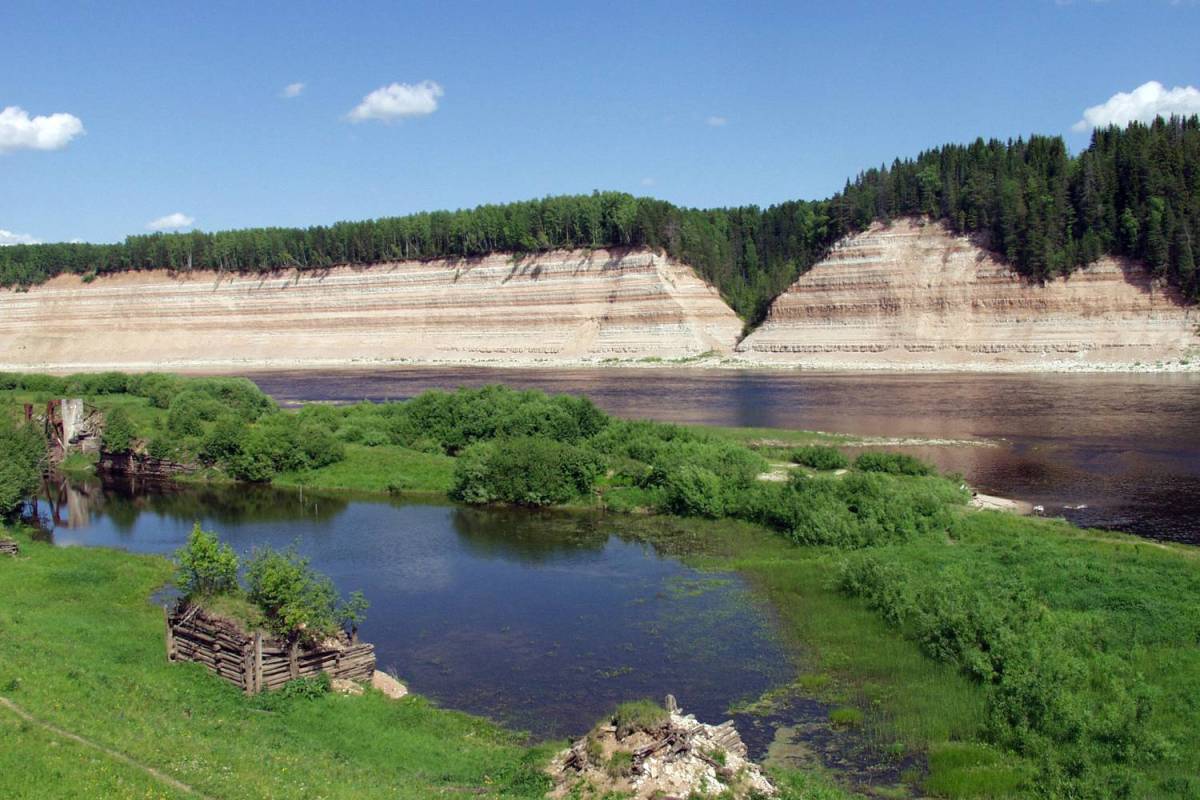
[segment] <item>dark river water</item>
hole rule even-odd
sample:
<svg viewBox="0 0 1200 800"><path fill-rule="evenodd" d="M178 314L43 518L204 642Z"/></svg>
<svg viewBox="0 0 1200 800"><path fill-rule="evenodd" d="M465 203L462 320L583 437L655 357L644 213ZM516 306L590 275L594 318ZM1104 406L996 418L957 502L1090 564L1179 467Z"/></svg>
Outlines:
<svg viewBox="0 0 1200 800"><path fill-rule="evenodd" d="M1044 506L1046 515L1061 515L1078 524L1116 529L1149 537L1200 544L1200 374L903 374L663 369L504 369L424 367L366 371L278 372L247 375L281 402L399 400L429 389L502 383L517 387L587 395L605 409L620 416L712 425L806 429L874 436L981 441L995 446L927 446L906 449L938 464L943 470L961 472L979 490Z"/></svg>
<svg viewBox="0 0 1200 800"><path fill-rule="evenodd" d="M112 546L138 552L170 554L179 548L197 520L244 556L257 546L294 547L333 579L343 594L360 588L372 603L361 636L376 644L379 668L396 672L417 692L450 707L483 715L540 737L580 735L622 700L675 694L685 710L711 722L729 718L730 707L795 678L797 662L777 636L773 616L736 575L695 571L644 540L672 541L672 521L595 514L516 511L315 496L266 488L180 487L63 481L45 490L35 510L56 545ZM761 757L774 731L745 719L741 730ZM815 704L797 710L801 722L827 720L828 709Z"/></svg>

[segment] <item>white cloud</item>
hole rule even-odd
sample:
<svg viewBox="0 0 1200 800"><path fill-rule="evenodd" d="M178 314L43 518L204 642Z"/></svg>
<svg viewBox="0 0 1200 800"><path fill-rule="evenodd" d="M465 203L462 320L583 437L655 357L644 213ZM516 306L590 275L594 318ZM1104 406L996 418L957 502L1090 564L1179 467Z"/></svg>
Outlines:
<svg viewBox="0 0 1200 800"><path fill-rule="evenodd" d="M438 83L427 80L416 84L393 83L375 90L364 97L363 101L350 112L347 117L351 122L361 122L371 120L380 120L387 121L407 117L426 116L438 109L438 99L445 93Z"/></svg>
<svg viewBox="0 0 1200 800"><path fill-rule="evenodd" d="M0 246L4 246L22 244L40 244L39 240L27 234L19 234L2 229L0 229Z"/></svg>
<svg viewBox="0 0 1200 800"><path fill-rule="evenodd" d="M655 185L655 179L651 177L645 177L641 179L640 184L645 187L650 187Z"/></svg>
<svg viewBox="0 0 1200 800"><path fill-rule="evenodd" d="M192 226L194 222L194 218L180 212L175 212L148 222L146 228L153 231L166 231L177 230Z"/></svg>
<svg viewBox="0 0 1200 800"><path fill-rule="evenodd" d="M22 149L45 150L55 150L63 148L74 138L86 132L79 118L67 113L56 113L45 116L31 117L28 112L17 106L9 106L0 111L0 154Z"/></svg>
<svg viewBox="0 0 1200 800"><path fill-rule="evenodd" d="M281 96L288 99L297 97L304 91L306 84L302 82L294 82L284 87L281 93Z"/></svg>
<svg viewBox="0 0 1200 800"><path fill-rule="evenodd" d="M1082 118L1072 126L1072 131L1085 132L1094 128L1112 125L1122 126L1132 121L1150 122L1159 116L1200 114L1200 90L1192 86L1178 87L1169 90L1157 81L1148 81L1129 93L1118 92L1102 104L1089 107L1083 113Z"/></svg>
<svg viewBox="0 0 1200 800"><path fill-rule="evenodd" d="M710 115L705 121L708 126L715 127L723 127L728 123L728 119L726 117L717 115Z"/></svg>

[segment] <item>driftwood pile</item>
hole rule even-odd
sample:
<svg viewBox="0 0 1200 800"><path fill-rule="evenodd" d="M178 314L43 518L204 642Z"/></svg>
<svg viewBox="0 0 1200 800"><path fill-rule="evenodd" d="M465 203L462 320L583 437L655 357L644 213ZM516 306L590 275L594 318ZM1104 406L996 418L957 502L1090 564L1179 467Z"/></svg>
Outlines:
<svg viewBox="0 0 1200 800"><path fill-rule="evenodd" d="M168 660L198 662L219 676L233 683L248 694L281 688L288 681L325 672L333 679L370 682L375 670L374 644L353 642L344 632L315 646L292 643L265 637L260 633L247 634L234 622L207 614L198 606L183 605L166 612L166 646Z"/></svg>
<svg viewBox="0 0 1200 800"><path fill-rule="evenodd" d="M667 697L667 713L663 721L653 728L622 732L614 725L600 725L552 760L549 771L556 784L550 797L561 798L572 796L586 786L596 797L612 791L637 798L682 798L717 795L741 798L774 796L778 791L757 766L748 759L747 750L731 720L718 725L707 725L679 712L672 696Z"/></svg>
<svg viewBox="0 0 1200 800"><path fill-rule="evenodd" d="M0 555L8 555L14 557L19 556L19 547L17 541L4 537L0 537Z"/></svg>

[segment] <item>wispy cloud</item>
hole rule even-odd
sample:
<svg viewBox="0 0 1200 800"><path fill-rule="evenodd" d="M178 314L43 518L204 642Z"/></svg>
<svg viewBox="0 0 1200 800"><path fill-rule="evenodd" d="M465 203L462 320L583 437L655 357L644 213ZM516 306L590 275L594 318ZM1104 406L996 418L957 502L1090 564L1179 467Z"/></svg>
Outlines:
<svg viewBox="0 0 1200 800"><path fill-rule="evenodd" d="M281 97L289 99L300 96L306 87L306 84L302 82L294 82L284 87L281 92Z"/></svg>
<svg viewBox="0 0 1200 800"><path fill-rule="evenodd" d="M23 244L37 244L41 242L28 234L19 234L4 229L0 229L0 246L5 246Z"/></svg>
<svg viewBox="0 0 1200 800"><path fill-rule="evenodd" d="M712 115L707 117L705 121L708 126L713 127L722 127L728 124L728 120L726 117L717 115Z"/></svg>
<svg viewBox="0 0 1200 800"><path fill-rule="evenodd" d="M389 121L402 118L424 116L431 114L438 109L438 99L443 96L444 90L437 82L427 80L416 84L393 83L375 90L364 97L362 102L347 114L347 119L356 123L371 120Z"/></svg>
<svg viewBox="0 0 1200 800"><path fill-rule="evenodd" d="M1200 90L1192 86L1167 89L1157 81L1148 81L1130 92L1119 92L1111 96L1106 102L1084 109L1081 119L1071 127L1075 132L1085 132L1094 128L1112 125L1122 126L1133 121L1150 122L1159 116L1200 114Z"/></svg>
<svg viewBox="0 0 1200 800"><path fill-rule="evenodd" d="M175 212L153 220L146 224L146 228L152 231L171 231L191 227L195 221L194 218L181 212Z"/></svg>
<svg viewBox="0 0 1200 800"><path fill-rule="evenodd" d="M42 116L32 116L22 108L15 106L9 106L0 111L0 154L25 149L48 151L63 148L73 139L86 132L80 118L67 113L58 113Z"/></svg>

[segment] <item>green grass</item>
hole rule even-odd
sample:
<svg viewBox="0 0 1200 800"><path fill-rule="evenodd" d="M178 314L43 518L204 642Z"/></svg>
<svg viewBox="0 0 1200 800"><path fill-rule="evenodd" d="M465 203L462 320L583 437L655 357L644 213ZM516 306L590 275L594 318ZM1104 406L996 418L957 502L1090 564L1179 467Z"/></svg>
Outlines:
<svg viewBox="0 0 1200 800"><path fill-rule="evenodd" d="M977 743L949 742L935 746L929 753L930 776L924 783L925 790L938 797L975 798L994 799L1023 797L1025 789L1033 780L1032 770L1023 765L1013 766L1005 753L987 745Z"/></svg>
<svg viewBox="0 0 1200 800"><path fill-rule="evenodd" d="M644 699L625 702L617 706L612 718L612 723L616 726L618 738L640 730L649 731L658 729L667 719L668 715L664 708L652 700Z"/></svg>
<svg viewBox="0 0 1200 800"><path fill-rule="evenodd" d="M175 790L157 779L104 753L62 737L22 720L8 709L0 708L0 786L6 800L73 800L77 798L185 798L191 795Z"/></svg>
<svg viewBox="0 0 1200 800"><path fill-rule="evenodd" d="M273 482L277 486L379 493L420 493L444 495L451 489L455 460L448 456L421 452L394 446L370 447L350 444L346 446L346 456L344 460L318 469L299 473L286 473L276 476Z"/></svg>
<svg viewBox="0 0 1200 800"><path fill-rule="evenodd" d="M416 696L395 703L372 691L361 697L328 696L285 703L273 712L260 711L233 687L192 664L169 664L163 654L162 611L146 601L149 595L172 574L167 560L98 549L55 548L18 533L24 557L0 560L0 692L38 718L111 748L217 798L246 798L318 796L332 798L421 798L473 794L477 788L490 796L540 797L547 787L535 769L547 752L525 748L517 736L482 720L436 708ZM11 711L0 707L0 797L177 797L137 770L36 729L23 727Z"/></svg>
<svg viewBox="0 0 1200 800"><path fill-rule="evenodd" d="M77 453L69 453L59 465L58 469L63 473L73 478L92 476L95 472L98 456L92 453Z"/></svg>
<svg viewBox="0 0 1200 800"><path fill-rule="evenodd" d="M17 530L22 557L0 560L0 693L35 717L212 796L221 798L306 797L323 798L542 797L550 785L539 770L562 742L529 747L523 737L470 715L439 709L415 694L397 702L371 691L360 697L275 698L269 703L247 697L197 665L165 661L162 610L148 602L148 596L172 576L173 568L167 559L96 548L56 548ZM176 798L189 796L122 760L26 722L7 708L0 707L0 798ZM822 776L787 771L776 774L786 787L781 800L839 800L850 797ZM666 713L651 701L622 704L616 715L628 724L649 725Z"/></svg>
<svg viewBox="0 0 1200 800"><path fill-rule="evenodd" d="M927 776L910 776L923 791L942 798L1028 797L1039 784L1051 796L1068 791L1067 783L1046 788L1047 773L1063 779L1056 766L1096 745L1043 739L1027 759L1008 749L988 745L990 687L927 655L918 615L928 609L921 591L958 591L963 577L984 596L1001 598L1014 586L1033 594L1047 629L1067 642L1077 667L1096 674L1090 690L1086 681L1063 687L1086 720L1089 708L1102 715L1130 707L1107 681L1133 687L1145 697L1147 742L1114 726L1111 736L1131 736L1131 748L1115 770L1131 784L1133 797L1200 797L1200 782L1192 766L1200 761L1200 745L1193 734L1200 724L1200 653L1195 610L1200 597L1200 550L1161 544L1115 533L1082 530L1059 521L1037 520L990 512L959 511L953 520L950 539L932 536L859 551L898 572L889 596L912 598L913 607L894 625L872 603L847 596L836 587L840 565L855 555L831 548L793 547L749 525L731 522L688 523L693 548L706 553L691 560L712 569L737 569L771 600L790 639L801 647L804 671L793 690L834 703L832 722L850 723L851 709L861 711L861 730L882 749L929 755ZM1101 798L1119 790L1093 787ZM1018 653L1036 645L1018 641Z"/></svg>
<svg viewBox="0 0 1200 800"><path fill-rule="evenodd" d="M791 546L780 537L746 523L723 521L711 523L688 522L696 538L694 546L707 554L689 559L698 566L719 570L734 570L744 575L758 592L768 598L790 640L797 645L802 655L802 673L793 690L840 706L852 706L863 712L863 728L883 747L899 741L908 752L922 752L936 743L977 737L984 719L985 696L981 688L951 666L932 661L869 608L844 596L833 585L832 577L844 554L833 548Z"/></svg>
<svg viewBox="0 0 1200 800"><path fill-rule="evenodd" d="M842 727L860 727L863 723L864 719L864 715L861 709L854 707L843 706L832 710L829 715L830 720L835 726Z"/></svg>

